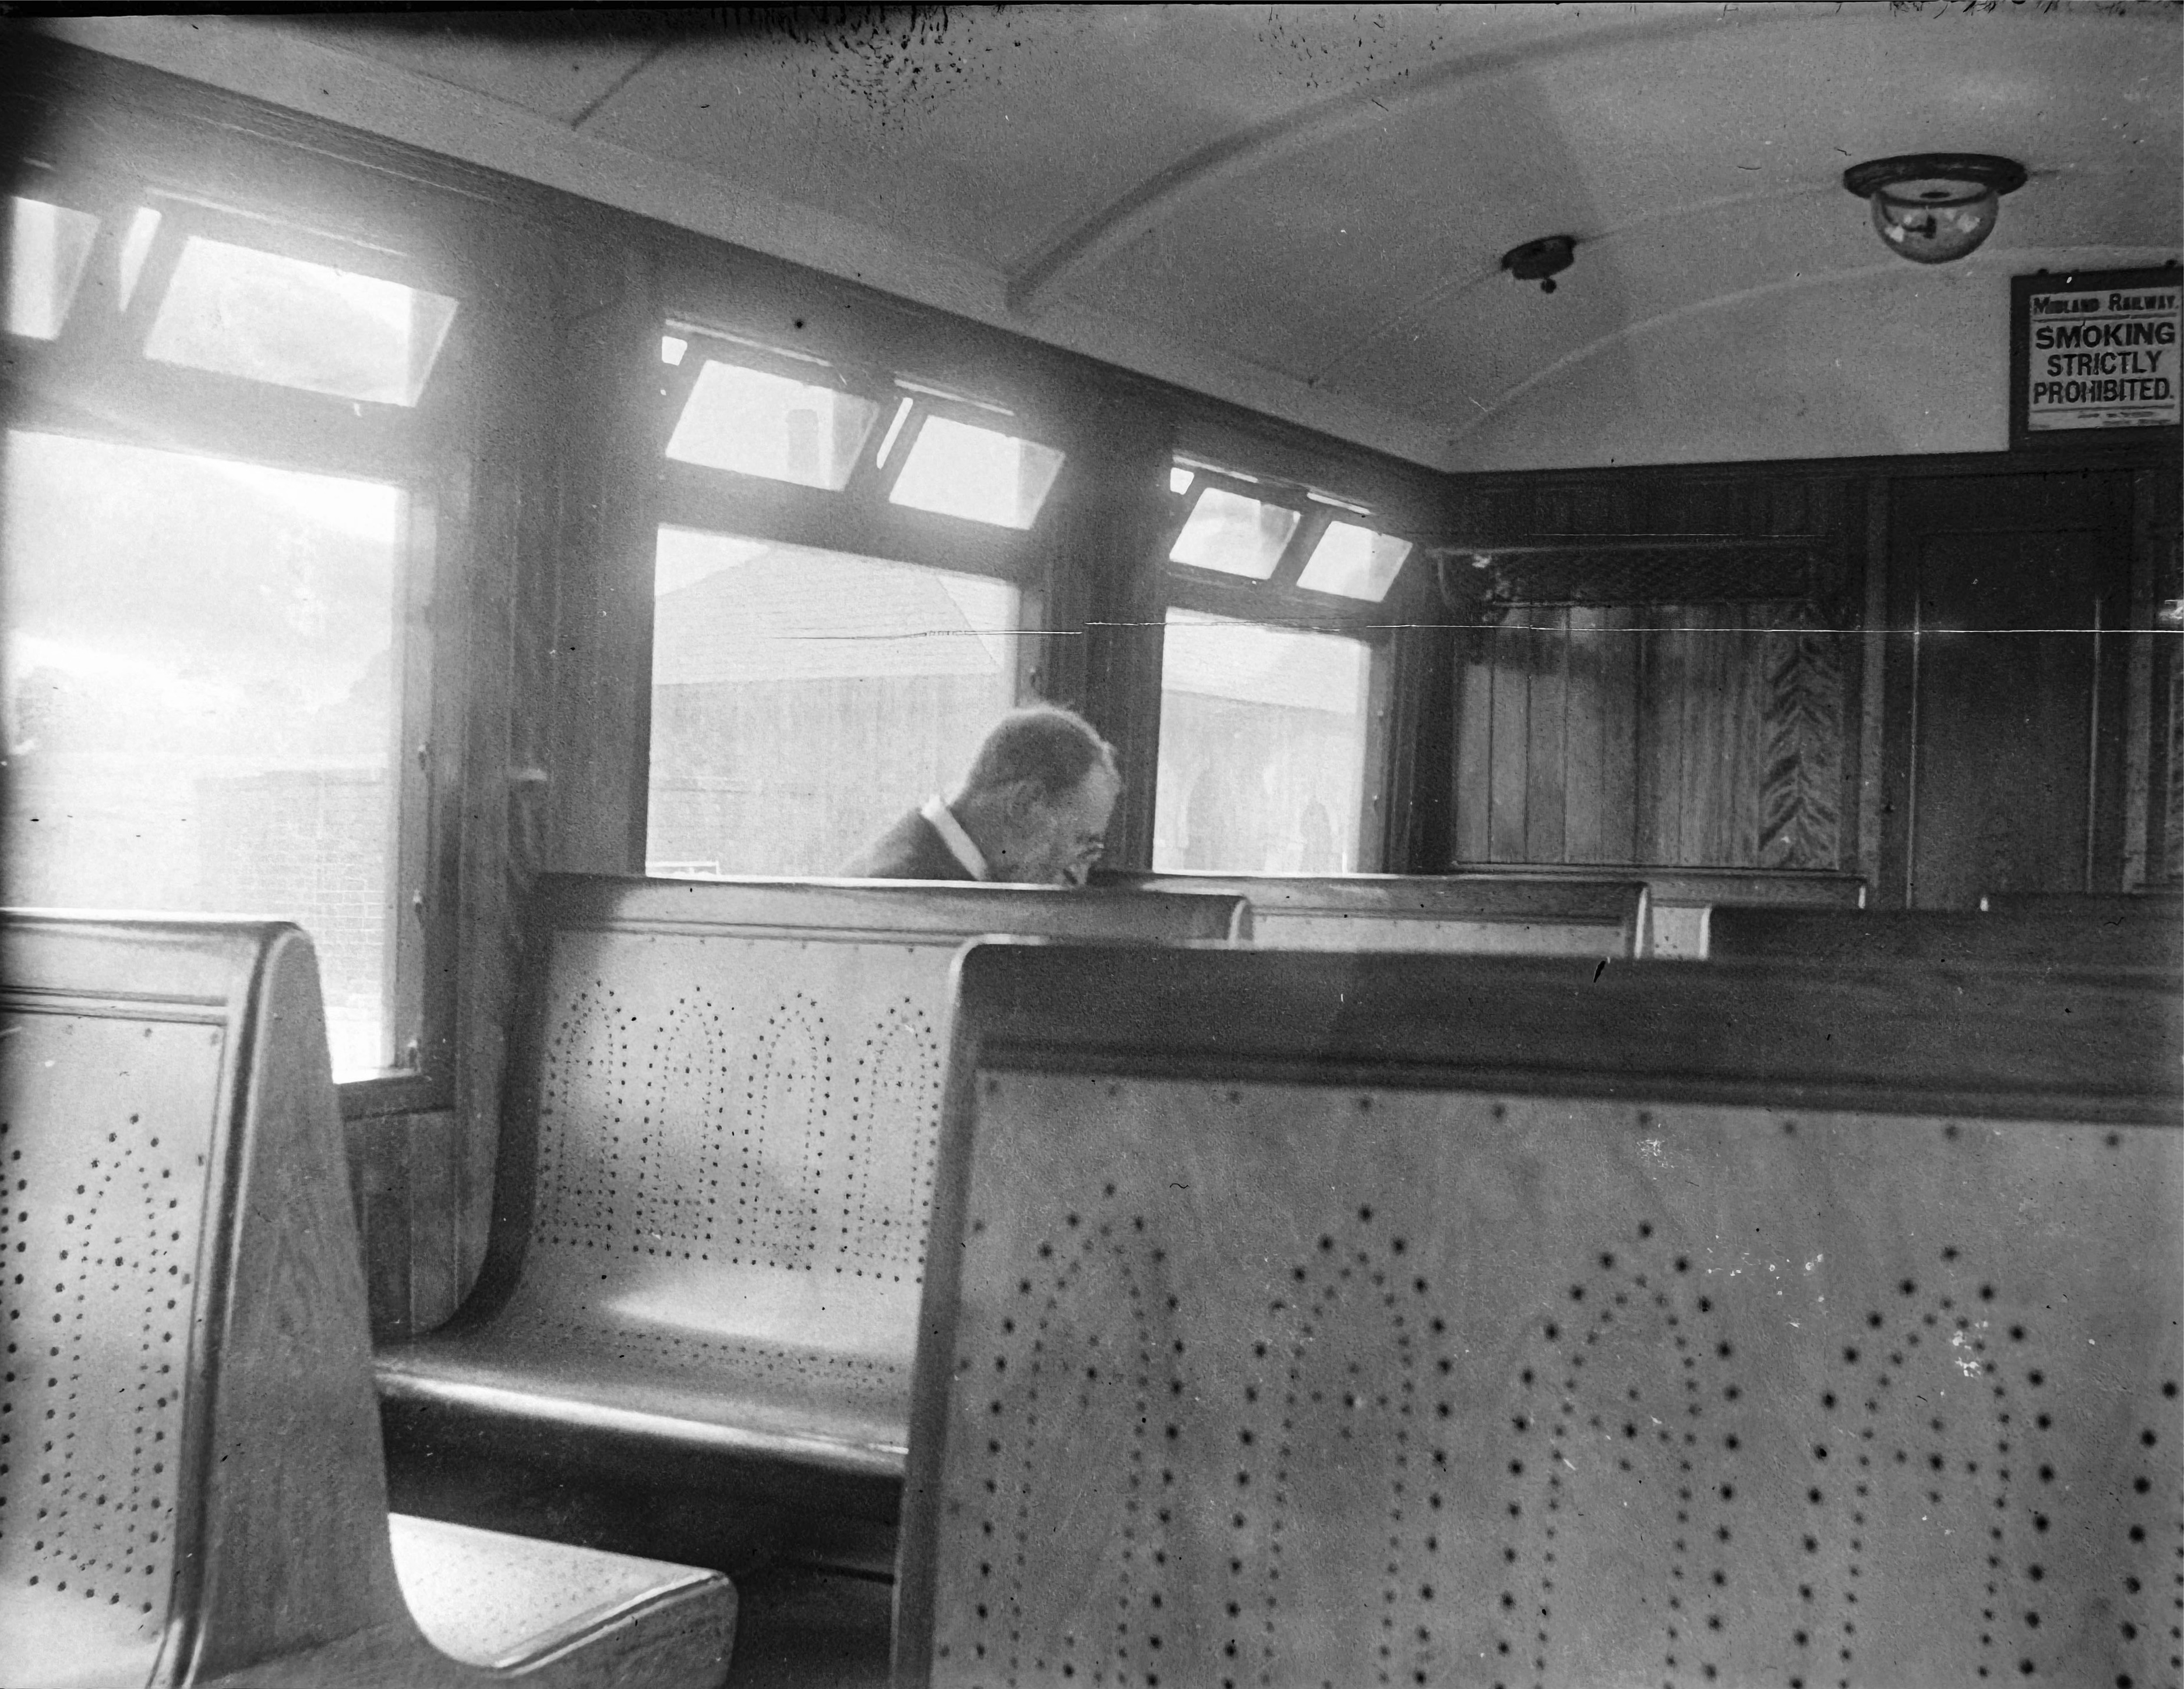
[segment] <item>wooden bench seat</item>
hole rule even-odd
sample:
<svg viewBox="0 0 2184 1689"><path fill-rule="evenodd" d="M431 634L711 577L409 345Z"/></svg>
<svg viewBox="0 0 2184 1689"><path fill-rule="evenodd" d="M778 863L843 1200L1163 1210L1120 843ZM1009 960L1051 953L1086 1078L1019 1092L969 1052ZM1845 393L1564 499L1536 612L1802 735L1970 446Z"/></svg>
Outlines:
<svg viewBox="0 0 2184 1689"><path fill-rule="evenodd" d="M1108 872L1095 876L1096 884L1141 889L1216 891L1245 897L1252 907L1255 940L1263 945L1337 950L1390 949L1462 953L1626 957L1641 953L1646 929L1646 889L1632 878L1529 880L1518 876L1280 875L1174 872L1143 874Z"/></svg>
<svg viewBox="0 0 2184 1689"><path fill-rule="evenodd" d="M1648 941L1644 953L1656 959L1703 960L1708 954L1710 911L1716 906L1856 910L1865 906L1868 889L1863 878L1852 872L1813 870L1588 865L1464 864L1453 870L1462 875L1502 875L1524 878L1632 878L1643 882L1648 889Z"/></svg>
<svg viewBox="0 0 2184 1689"><path fill-rule="evenodd" d="M1712 954L1719 958L1782 962L1817 967L1862 967L1886 963L1943 963L1967 968L2026 971L2053 978L2096 973L2172 981L2184 967L2184 923L2153 918L2131 920L2066 908L2012 913L1931 910L1844 911L1746 908L1716 910L1712 922Z"/></svg>
<svg viewBox="0 0 2184 1689"><path fill-rule="evenodd" d="M256 1689L480 1689L494 1683L694 1689L725 1677L735 1625L734 1589L717 1574L389 1515L371 1379L364 1287L313 952L300 931L276 923L12 915L0 922L0 1160L8 1180L0 1243L10 1268L0 1383L0 1679L11 1689L94 1689L151 1683Z"/></svg>
<svg viewBox="0 0 2184 1689"><path fill-rule="evenodd" d="M450 1325L379 1352L379 1378L398 1493L406 1506L454 1515L470 1505L448 1488L467 1463L521 1467L514 1506L555 1486L778 1502L799 1529L823 1519L893 1522L900 1491L953 958L965 939L994 931L1168 941L1228 939L1248 934L1249 907L1234 897L875 882L673 881L554 876L542 883L528 913L528 989L512 1041L493 1231L482 1280ZM727 1553L698 1541L677 1552Z"/></svg>
<svg viewBox="0 0 2184 1689"><path fill-rule="evenodd" d="M1781 1684L2174 1681L2178 1494L2184 1489L2184 1148L2175 1005L2128 984L2044 989L2024 978L1902 968L1817 976L1783 968L1247 950L1159 953L990 944L965 957L925 1303L897 1612L896 1684Z"/></svg>

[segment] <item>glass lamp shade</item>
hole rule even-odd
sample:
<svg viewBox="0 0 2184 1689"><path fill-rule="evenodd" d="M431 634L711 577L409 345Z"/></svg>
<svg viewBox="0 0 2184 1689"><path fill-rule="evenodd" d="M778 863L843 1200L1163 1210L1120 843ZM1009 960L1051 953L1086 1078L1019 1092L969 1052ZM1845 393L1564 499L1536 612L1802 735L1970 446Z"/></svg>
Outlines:
<svg viewBox="0 0 2184 1689"><path fill-rule="evenodd" d="M1874 230L1892 250L1915 264L1938 265L1965 257L1981 245L1996 226L2000 198L1993 186L1970 179L1929 177L1896 181L1875 188L1869 198Z"/></svg>

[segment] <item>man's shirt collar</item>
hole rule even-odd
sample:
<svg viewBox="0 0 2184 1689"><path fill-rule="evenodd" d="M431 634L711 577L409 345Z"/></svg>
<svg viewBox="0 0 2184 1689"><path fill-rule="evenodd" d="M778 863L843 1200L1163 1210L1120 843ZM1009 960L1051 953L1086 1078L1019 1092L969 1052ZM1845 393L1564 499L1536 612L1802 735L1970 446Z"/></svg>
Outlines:
<svg viewBox="0 0 2184 1689"><path fill-rule="evenodd" d="M975 880L983 882L990 879L990 870L983 853L961 825L941 797L938 794L929 797L921 807L920 813L936 831L959 862Z"/></svg>

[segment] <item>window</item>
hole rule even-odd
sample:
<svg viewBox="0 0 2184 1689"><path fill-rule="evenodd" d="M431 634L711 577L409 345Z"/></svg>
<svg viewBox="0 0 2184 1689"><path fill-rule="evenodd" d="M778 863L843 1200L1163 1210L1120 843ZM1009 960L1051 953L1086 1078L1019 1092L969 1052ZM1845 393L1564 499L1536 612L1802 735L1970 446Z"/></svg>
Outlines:
<svg viewBox="0 0 2184 1689"><path fill-rule="evenodd" d="M959 778L992 722L1016 703L1019 591L1005 581L753 538L662 527L657 545L647 865L652 873L829 873L836 871L902 813Z"/></svg>
<svg viewBox="0 0 2184 1689"><path fill-rule="evenodd" d="M434 488L447 445L426 397L459 313L454 297L400 277L410 259L265 215L99 177L15 199L8 224L8 354L21 376L0 471L0 719L10 763L0 827L10 898L37 906L242 914L297 921L317 950L336 1079L398 1081L344 1095L353 1110L435 1106L444 1095L454 1007L447 960L457 917L430 839L432 725L427 631Z"/></svg>
<svg viewBox="0 0 2184 1689"><path fill-rule="evenodd" d="M7 630L0 670L11 776L0 818L11 901L36 906L267 913L297 920L310 932L319 955L336 1078L363 1078L397 1065L390 993L396 805L391 759L398 720L396 599L405 502L398 487L57 434L10 431L0 490L0 616Z"/></svg>
<svg viewBox="0 0 2184 1689"><path fill-rule="evenodd" d="M98 219L90 214L35 199L12 198L10 203L5 326L11 334L49 340L58 336L81 277L98 226Z"/></svg>
<svg viewBox="0 0 2184 1689"><path fill-rule="evenodd" d="M1377 603L1384 599L1412 549L1411 542L1378 533L1353 523L1334 520L1323 530L1296 583L1301 588Z"/></svg>
<svg viewBox="0 0 2184 1689"><path fill-rule="evenodd" d="M972 426L935 415L926 419L890 493L892 503L1022 531L1031 527L1060 470L1064 455L1053 449L991 429Z"/></svg>
<svg viewBox="0 0 2184 1689"><path fill-rule="evenodd" d="M1166 615L1153 865L1156 869L1318 873L1352 872L1359 866L1369 733L1372 648L1360 638L1267 626L1173 607Z"/></svg>
<svg viewBox="0 0 2184 1689"><path fill-rule="evenodd" d="M1171 561L1261 580L1272 577L1302 517L1297 510L1251 498L1214 486L1206 486L1201 492L1168 555Z"/></svg>
<svg viewBox="0 0 2184 1689"><path fill-rule="evenodd" d="M398 282L192 235L187 237L150 332L144 354L152 360L362 401L414 406L418 401L454 315L455 301Z"/></svg>
<svg viewBox="0 0 2184 1689"><path fill-rule="evenodd" d="M666 449L670 459L838 492L846 485L879 413L878 404L859 394L709 359L705 361Z"/></svg>

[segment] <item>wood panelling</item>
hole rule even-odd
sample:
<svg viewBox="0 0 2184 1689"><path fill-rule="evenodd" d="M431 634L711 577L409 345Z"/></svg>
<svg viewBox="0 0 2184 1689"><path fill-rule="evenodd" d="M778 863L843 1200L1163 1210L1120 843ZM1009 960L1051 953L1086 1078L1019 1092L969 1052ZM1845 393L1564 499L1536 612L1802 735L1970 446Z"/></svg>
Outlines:
<svg viewBox="0 0 2184 1689"><path fill-rule="evenodd" d="M1502 625L1472 633L1461 664L1455 839L1458 861L1836 868L1843 855L1841 794L1844 705L1842 635L1798 606L1721 605L1517 607Z"/></svg>

